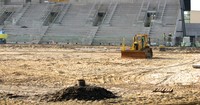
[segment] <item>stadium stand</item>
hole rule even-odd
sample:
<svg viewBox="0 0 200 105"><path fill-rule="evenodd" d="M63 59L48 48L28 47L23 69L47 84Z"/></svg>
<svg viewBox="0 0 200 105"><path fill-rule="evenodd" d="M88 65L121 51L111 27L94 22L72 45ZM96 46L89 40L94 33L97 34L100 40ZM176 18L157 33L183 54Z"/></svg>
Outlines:
<svg viewBox="0 0 200 105"><path fill-rule="evenodd" d="M150 34L153 43L159 44L163 42L163 38L160 36L164 33L168 34L169 33L175 34L177 29L179 9L179 0L70 0L69 2L57 3L53 2L31 3L17 3L17 0L12 0L16 2L11 3L7 9L15 5L14 12L8 16L2 23L5 25L0 25L5 31L9 36L6 42L15 43L37 43L44 44L52 42L58 43L71 44L96 45L120 45L124 36L127 40L127 44L130 44L133 36L138 33L143 33ZM4 7L0 7L0 16L4 13L4 9L6 5L2 6Z"/></svg>
<svg viewBox="0 0 200 105"><path fill-rule="evenodd" d="M150 32L150 36L153 42L159 44L163 44L163 36L161 36L165 33L167 36L170 33L174 34L176 30L174 29L176 29L176 25L178 20L179 8L179 2L176 0L167 0L166 4L164 4L164 10L159 13L163 15L160 16L158 14L159 17L157 22L156 18L154 23L153 21Z"/></svg>

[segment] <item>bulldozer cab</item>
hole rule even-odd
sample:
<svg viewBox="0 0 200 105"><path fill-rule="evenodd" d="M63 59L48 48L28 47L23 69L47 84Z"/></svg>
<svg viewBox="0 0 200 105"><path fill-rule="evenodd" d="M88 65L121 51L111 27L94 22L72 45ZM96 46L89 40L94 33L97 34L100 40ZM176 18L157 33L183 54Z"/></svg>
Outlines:
<svg viewBox="0 0 200 105"><path fill-rule="evenodd" d="M152 58L153 55L152 50L149 46L149 42L148 35L144 34L138 34L133 37L133 40L132 44L131 49L126 49L126 47L124 43L125 43L125 39L123 39L122 49L121 52L121 57L124 58Z"/></svg>
<svg viewBox="0 0 200 105"><path fill-rule="evenodd" d="M144 34L139 34L135 35L133 39L132 50L141 50L148 46L149 46L148 43L148 35Z"/></svg>

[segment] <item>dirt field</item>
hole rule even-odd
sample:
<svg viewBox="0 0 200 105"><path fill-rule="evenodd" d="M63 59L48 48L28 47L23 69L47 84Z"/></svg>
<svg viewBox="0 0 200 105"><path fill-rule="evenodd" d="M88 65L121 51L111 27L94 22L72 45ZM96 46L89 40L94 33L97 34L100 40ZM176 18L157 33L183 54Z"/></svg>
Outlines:
<svg viewBox="0 0 200 105"><path fill-rule="evenodd" d="M200 64L200 53L192 53L187 50L177 50L161 52L154 48L154 55L153 59L121 59L120 49L116 47L81 47L79 46L71 48L64 47L62 48L54 46L50 47L38 47L30 46L26 47L8 46L0 46L0 52L0 105L8 104L9 105L25 105L29 104L54 105L64 105L62 104L70 105L89 104L98 105L119 104L130 105L153 104L151 105L160 104L200 104L200 93L199 89L200 83L200 69L195 69L191 66L194 64ZM58 102L50 102L40 101L40 96L48 93L52 93L63 88L74 85L78 79L85 79L87 84L99 86L104 88L116 94L119 98L110 99L98 101L85 101L73 100ZM151 92L156 88L164 88L173 89L172 93ZM192 52L197 52L196 50Z"/></svg>

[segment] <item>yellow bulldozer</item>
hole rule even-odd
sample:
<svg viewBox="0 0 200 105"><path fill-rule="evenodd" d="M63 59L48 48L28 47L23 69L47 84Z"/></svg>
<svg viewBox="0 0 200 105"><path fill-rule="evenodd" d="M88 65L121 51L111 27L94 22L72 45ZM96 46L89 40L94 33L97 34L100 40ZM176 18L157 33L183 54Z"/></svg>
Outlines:
<svg viewBox="0 0 200 105"><path fill-rule="evenodd" d="M6 44L7 34L5 34L5 32L1 30L0 31L0 44Z"/></svg>
<svg viewBox="0 0 200 105"><path fill-rule="evenodd" d="M134 36L133 39L132 46L128 48L130 49L126 49L125 41L124 37L123 40L121 52L121 57L124 58L142 59L151 59L153 56L152 48L150 48L148 35L144 34L138 34Z"/></svg>

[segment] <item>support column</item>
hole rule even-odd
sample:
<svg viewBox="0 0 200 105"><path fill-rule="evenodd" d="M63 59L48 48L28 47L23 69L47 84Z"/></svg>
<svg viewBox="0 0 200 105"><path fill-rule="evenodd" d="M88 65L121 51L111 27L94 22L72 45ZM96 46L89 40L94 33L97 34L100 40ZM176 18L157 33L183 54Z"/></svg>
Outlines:
<svg viewBox="0 0 200 105"><path fill-rule="evenodd" d="M183 0L179 0L180 2L181 15L182 25L183 37L186 36L186 30L185 25L184 12L185 9L184 2Z"/></svg>

